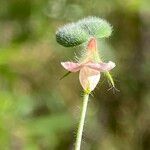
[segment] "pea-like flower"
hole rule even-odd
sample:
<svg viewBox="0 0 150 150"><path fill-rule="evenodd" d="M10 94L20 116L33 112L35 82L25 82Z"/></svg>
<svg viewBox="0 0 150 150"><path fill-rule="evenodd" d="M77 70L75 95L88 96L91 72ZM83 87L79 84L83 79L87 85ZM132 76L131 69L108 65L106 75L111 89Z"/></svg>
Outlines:
<svg viewBox="0 0 150 150"><path fill-rule="evenodd" d="M115 63L114 63L111 61L110 61L107 63L102 62L99 57L99 54L97 48L96 40L95 38L91 38L88 44L87 48L87 52L84 58L83 58L81 62L61 62L61 64L64 68L70 72L78 72L79 70L79 80L82 86L85 91L90 92L94 90L100 79L101 72L107 72L114 68L115 67Z"/></svg>

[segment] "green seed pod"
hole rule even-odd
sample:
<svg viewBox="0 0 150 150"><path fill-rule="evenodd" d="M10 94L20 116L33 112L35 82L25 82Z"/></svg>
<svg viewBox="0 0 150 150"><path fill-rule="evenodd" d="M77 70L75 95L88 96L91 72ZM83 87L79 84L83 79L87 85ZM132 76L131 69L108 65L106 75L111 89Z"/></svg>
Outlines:
<svg viewBox="0 0 150 150"><path fill-rule="evenodd" d="M91 36L93 36L97 38L103 38L108 37L110 36L112 32L112 28L110 24L106 21L100 18L96 17L89 17L78 21L77 24Z"/></svg>
<svg viewBox="0 0 150 150"><path fill-rule="evenodd" d="M58 29L58 31L56 33L56 41L60 44L66 47L71 47L79 45L87 41L89 37L88 37L89 35L80 27L76 25L78 24L71 23L73 24L68 24Z"/></svg>
<svg viewBox="0 0 150 150"><path fill-rule="evenodd" d="M89 18L82 19L75 23L68 24L58 29L58 31L56 33L56 41L60 44L66 47L71 47L79 45L89 40L90 37L103 38L108 37L110 36L112 32L112 28L110 24L106 21L97 17L87 17Z"/></svg>

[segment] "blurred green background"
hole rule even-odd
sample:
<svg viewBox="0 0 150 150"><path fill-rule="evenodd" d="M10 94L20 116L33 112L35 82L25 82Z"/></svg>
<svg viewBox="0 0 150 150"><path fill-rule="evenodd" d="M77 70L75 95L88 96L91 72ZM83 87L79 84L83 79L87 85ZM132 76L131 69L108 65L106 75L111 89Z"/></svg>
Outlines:
<svg viewBox="0 0 150 150"><path fill-rule="evenodd" d="M109 87L106 79L103 76L100 83L94 92L90 99L83 137L82 150L150 150L150 89L149 85L150 77L150 47L149 43L150 37L150 0L1 0L0 3L0 150L73 150L82 101L82 89L78 80L78 74L72 74L60 81L59 78L66 72L59 63L62 61L73 59L75 51L78 55L82 47L72 48L65 48L55 42L55 33L58 27L65 24L82 18L88 16L96 16L107 19L113 25L114 29L112 36L108 39L104 40L99 40L99 48L104 60L112 60L118 65L112 72L115 79L116 87L121 91L115 94L111 91L106 91Z"/></svg>

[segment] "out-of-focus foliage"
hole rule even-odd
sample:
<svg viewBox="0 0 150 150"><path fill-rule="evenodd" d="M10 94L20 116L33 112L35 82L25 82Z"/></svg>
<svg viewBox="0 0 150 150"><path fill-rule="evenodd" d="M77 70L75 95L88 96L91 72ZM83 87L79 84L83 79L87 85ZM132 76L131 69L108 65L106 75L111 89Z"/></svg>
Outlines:
<svg viewBox="0 0 150 150"><path fill-rule="evenodd" d="M107 92L108 86L103 76L99 85L89 103L88 113L85 127L84 140L82 145L82 149L89 150L148 150L150 147L150 92L149 87L150 65L149 61L150 57L150 47L149 43L150 35L150 10L149 8L150 4L149 0L69 0L1 0L0 3L0 150L65 150L73 149L78 120L79 120L80 108L82 103L81 96L81 89L78 80L78 75L72 74L60 81L59 79L65 72L60 65L60 61L73 59L74 49L78 55L81 47L76 49L70 48L64 48L55 42L55 32L57 28L66 23L80 19L89 16L96 16L107 19L113 25L114 29L112 36L108 39L104 41L99 41L99 47L104 60L112 60L116 62L117 66L113 72L116 82L116 86L120 89L120 93L113 94L112 91Z"/></svg>

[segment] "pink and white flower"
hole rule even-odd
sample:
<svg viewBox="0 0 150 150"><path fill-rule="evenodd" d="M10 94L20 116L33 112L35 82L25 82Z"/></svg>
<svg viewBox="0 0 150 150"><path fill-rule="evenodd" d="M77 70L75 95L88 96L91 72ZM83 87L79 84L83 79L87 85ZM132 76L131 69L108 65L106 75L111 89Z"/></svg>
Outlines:
<svg viewBox="0 0 150 150"><path fill-rule="evenodd" d="M109 71L115 67L115 63L114 63L111 61L107 62L109 63L100 62L102 61L98 62L95 61L93 56L94 56L96 52L97 54L96 41L93 37L89 42L87 49L87 53L86 57L81 63L69 62L61 62L61 64L64 68L70 72L78 72L79 70L79 80L82 86L85 91L89 91L90 92L94 90L100 79L101 72L104 72Z"/></svg>

